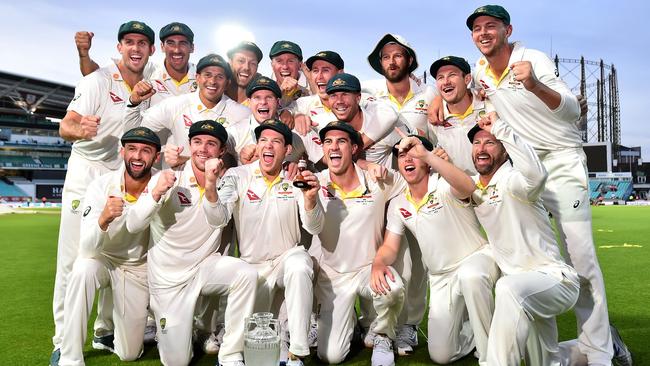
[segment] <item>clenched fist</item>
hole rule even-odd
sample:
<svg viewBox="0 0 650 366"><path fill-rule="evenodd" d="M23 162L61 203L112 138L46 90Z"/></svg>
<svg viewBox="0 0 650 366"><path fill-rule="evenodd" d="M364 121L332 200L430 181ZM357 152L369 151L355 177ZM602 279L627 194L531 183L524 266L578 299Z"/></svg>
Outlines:
<svg viewBox="0 0 650 366"><path fill-rule="evenodd" d="M157 203L163 195L167 193L168 190L172 188L175 183L176 179L175 175L173 171L169 169L164 169L166 170L161 171L157 182L155 186L152 191L152 197Z"/></svg>
<svg viewBox="0 0 650 366"><path fill-rule="evenodd" d="M100 124L100 117L95 115L90 115L86 116L82 116L80 123L81 131L81 139L89 140L96 136L97 136L99 124Z"/></svg>
<svg viewBox="0 0 650 366"><path fill-rule="evenodd" d="M121 197L109 196L109 197L99 218L98 223L100 227L103 231L107 230L110 223L111 223L118 217L122 215L124 208L124 202Z"/></svg>
<svg viewBox="0 0 650 366"><path fill-rule="evenodd" d="M75 32L75 43L78 51L79 57L88 57L89 53L92 43L92 39L94 36L94 32L81 31Z"/></svg>
<svg viewBox="0 0 650 366"><path fill-rule="evenodd" d="M134 87L131 93L129 100L131 105L137 105L146 100L152 97L156 92L153 86L150 82L145 80L140 80Z"/></svg>

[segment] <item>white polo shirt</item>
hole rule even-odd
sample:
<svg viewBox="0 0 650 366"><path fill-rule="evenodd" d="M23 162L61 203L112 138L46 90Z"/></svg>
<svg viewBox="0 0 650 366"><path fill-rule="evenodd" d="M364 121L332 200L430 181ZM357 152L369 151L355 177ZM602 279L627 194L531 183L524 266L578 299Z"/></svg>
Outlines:
<svg viewBox="0 0 650 366"><path fill-rule="evenodd" d="M126 226L126 218L137 199L125 192L124 178L125 170L123 166L121 169L109 172L92 181L88 187L85 195L83 213L81 223L79 254L83 258L93 258L104 257L109 259L113 264L127 266L138 266L146 263L147 253L149 245L149 232L148 228L137 233L128 233ZM109 225L107 230L103 232L99 225L98 221L109 197L122 197L125 206L122 215L114 219ZM141 193L140 198L148 197L148 188Z"/></svg>
<svg viewBox="0 0 650 366"><path fill-rule="evenodd" d="M158 133L166 129L172 132L168 141L177 146L185 146L184 152L189 152L189 142L188 135L190 126L195 122L203 120L213 120L227 127L239 121L247 118L251 114L250 109L232 100L224 94L221 99L214 108L207 108L202 102L197 92L167 98L160 103L146 110L140 116L140 108L129 108L126 117L130 124L135 123L141 118L141 125L149 128Z"/></svg>
<svg viewBox="0 0 650 366"><path fill-rule="evenodd" d="M580 108L577 98L571 91L564 81L560 78L553 62L547 55L540 51L527 48L516 41L508 65L518 61L531 61L536 78L547 86L560 94L562 99L560 105L554 110L549 109L537 96L526 90L521 82L515 81L510 68L506 68L503 75L495 76L492 72L487 61L484 56L478 60L474 69L473 77L475 86L484 89L493 107L502 119L507 121L517 133L527 141L535 150L548 151L553 151L559 148L574 148L582 146L581 136L577 124L580 114Z"/></svg>
<svg viewBox="0 0 650 366"><path fill-rule="evenodd" d="M415 202L411 197L410 192L407 187L403 193L391 200L388 208L386 229L398 235L403 235L406 228L415 235L422 252L422 258L430 274L439 274L454 270L464 258L480 249L487 244L487 240L481 235L479 222L470 205L459 200L452 194L450 185L436 173L432 172L429 176L428 185L428 191L421 202Z"/></svg>
<svg viewBox="0 0 650 366"><path fill-rule="evenodd" d="M437 95L435 88L429 85L425 84L418 85L414 80L409 79L410 85L410 91L402 104L389 93L386 79L378 79L362 82L362 91L371 95L379 101L386 103L391 106L402 116L404 121L412 132L419 130L424 132L426 137L435 144L435 136L431 132L430 124L428 122L427 112L430 101Z"/></svg>
<svg viewBox="0 0 650 366"><path fill-rule="evenodd" d="M503 143L513 163L506 162L499 168L486 187L482 187L476 175L477 189L472 196L475 212L488 237L489 242L492 246L496 263L504 274L511 274L551 267L560 268L567 267L560 254L547 212L541 203L540 196L543 191L547 173L533 149L528 145L502 120L498 120L492 127L492 134Z"/></svg>
<svg viewBox="0 0 650 366"><path fill-rule="evenodd" d="M204 207L203 188L199 186L193 173L191 162L187 162L181 170L175 171L176 183L158 202L154 201L151 195L143 197L132 207L127 218L127 226L130 232L137 232L150 227L153 246L149 251L148 259L149 279L152 290L159 289L168 289L182 286L189 280L194 277L202 260L216 252L219 246L221 237L221 228L216 228L208 224ZM157 173L149 182L148 189L151 193L161 175Z"/></svg>
<svg viewBox="0 0 650 366"><path fill-rule="evenodd" d="M72 146L72 153L78 155L87 160L101 163L111 170L115 170L123 163L119 155L119 142L124 132L128 130L124 123L126 108L131 91L129 86L124 82L116 63L113 62L82 78L75 89L75 95L66 110L76 112L82 116L95 115L100 116L100 122L96 136L91 139L75 141Z"/></svg>
<svg viewBox="0 0 650 366"><path fill-rule="evenodd" d="M150 105L156 105L166 98L190 93L194 92L199 88L196 79L196 66L192 63L188 63L188 72L181 81L177 81L172 78L167 71L164 62L154 64L149 77L151 83L156 92L150 99Z"/></svg>
<svg viewBox="0 0 650 366"><path fill-rule="evenodd" d="M399 173L391 172L389 179L382 183L373 182L355 163L355 171L361 184L353 192L344 192L331 181L328 169L318 174L321 187L319 198L325 211L325 223L322 231L318 236L314 236L315 243L320 243L322 250L321 263L340 273L354 272L372 263L377 249L383 243L384 215L387 202L402 191L405 187L405 182Z"/></svg>
<svg viewBox="0 0 650 366"><path fill-rule="evenodd" d="M469 175L475 175L477 173L472 160L472 144L468 139L467 134L476 124L481 116L485 115L486 103L473 95L473 102L463 114L453 114L448 111L447 103L443 100L444 116L444 124L431 127L436 136L438 141L438 146L444 149L449 156L452 163Z"/></svg>
<svg viewBox="0 0 650 366"><path fill-rule="evenodd" d="M292 185L292 181L284 177L284 169L273 182L267 181L260 171L259 160L250 164L229 169L223 177L218 188L219 200L213 204L208 202L206 206L209 222L218 226L225 225L233 217L237 229L239 253L242 260L254 264L275 259L297 245L300 241L301 225L309 234L316 235L323 229L324 214L320 201L311 211L305 211L303 193Z"/></svg>
<svg viewBox="0 0 650 366"><path fill-rule="evenodd" d="M316 132L310 131L306 136L302 136L292 131L292 152L284 160L292 162L298 161L305 152L310 160L315 163L321 160L323 156L322 144ZM230 143L234 148L237 160L239 160L239 155L241 150L248 145L257 143L254 130L259 124L252 114L246 119L242 120L230 125L225 129L229 132Z"/></svg>

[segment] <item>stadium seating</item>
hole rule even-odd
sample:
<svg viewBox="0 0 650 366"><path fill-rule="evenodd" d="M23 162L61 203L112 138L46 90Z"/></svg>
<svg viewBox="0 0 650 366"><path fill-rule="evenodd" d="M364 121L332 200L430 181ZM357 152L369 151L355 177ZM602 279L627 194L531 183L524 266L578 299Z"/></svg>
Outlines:
<svg viewBox="0 0 650 366"><path fill-rule="evenodd" d="M42 166L48 168L66 168L67 163L67 159L62 157L41 156L37 159L40 161Z"/></svg>
<svg viewBox="0 0 650 366"><path fill-rule="evenodd" d="M633 191L633 185L631 181L623 180L589 180L589 195L591 201L596 201L601 197L605 200L627 200Z"/></svg>
<svg viewBox="0 0 650 366"><path fill-rule="evenodd" d="M0 197L28 197L29 195L27 194L18 187L12 184L9 184L2 180L0 180Z"/></svg>
<svg viewBox="0 0 650 366"><path fill-rule="evenodd" d="M39 164L30 157L26 156L8 155L0 155L0 167L11 167L34 168L38 168Z"/></svg>

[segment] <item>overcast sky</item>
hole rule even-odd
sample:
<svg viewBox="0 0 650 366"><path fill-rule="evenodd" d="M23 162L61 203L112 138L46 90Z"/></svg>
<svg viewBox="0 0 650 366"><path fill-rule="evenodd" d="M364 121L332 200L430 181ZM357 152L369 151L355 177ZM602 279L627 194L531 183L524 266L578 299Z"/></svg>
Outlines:
<svg viewBox="0 0 650 366"><path fill-rule="evenodd" d="M76 30L92 30L95 34L91 56L102 65L117 55L116 36L119 25L128 20L143 20L156 31L169 22L178 21L188 24L195 32L195 52L192 58L194 62L209 52L225 53L229 43L238 38L231 29L243 29L249 32L265 54L259 70L267 75L270 71L268 51L275 40L291 40L301 45L305 58L322 50L335 50L343 56L347 71L363 79L380 77L368 65L366 57L383 34L390 32L404 36L416 50L420 66L416 73L423 73L435 59L450 54L464 56L472 65L479 55L464 24L468 14L485 2L448 0L420 1L337 1L311 2L294 0L258 2L234 1L128 1L116 0L103 2L83 1L22 1L0 2L4 33L1 42L0 70L73 85L80 77L73 37ZM650 83L650 73L646 63L650 32L646 22L650 9L648 1L559 1L499 1L510 13L514 30L511 40L522 40L526 46L568 59L580 58L614 64L618 72L622 127L622 144L629 146L642 146L644 161L650 161L650 130L648 126L648 93L646 88ZM162 56L158 49L153 59L160 60Z"/></svg>

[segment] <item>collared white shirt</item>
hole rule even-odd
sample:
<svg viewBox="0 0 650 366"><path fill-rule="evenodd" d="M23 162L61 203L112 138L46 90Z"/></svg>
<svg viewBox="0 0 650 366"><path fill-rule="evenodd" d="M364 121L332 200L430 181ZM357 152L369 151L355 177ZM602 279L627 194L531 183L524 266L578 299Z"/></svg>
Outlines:
<svg viewBox="0 0 650 366"><path fill-rule="evenodd" d="M301 227L311 234L316 235L321 232L324 222L324 213L320 202L311 210L305 211L303 194L300 189L293 186L292 181L284 177L284 170L281 170L280 175L272 182L267 181L260 169L259 160L250 164L229 169L223 177L218 188L219 200L213 204L207 203L208 220L214 225L224 225L233 216L237 232L240 258L249 263L259 263L275 259L300 243Z"/></svg>
<svg viewBox="0 0 650 366"><path fill-rule="evenodd" d="M492 134L504 144L513 164L507 161L500 167L485 188L480 184L478 176L474 177L478 188L471 197L475 212L488 237L489 242L492 246L495 260L504 275L552 267L560 269L568 267L560 254L547 212L543 207L540 196L543 191L547 173L532 148L528 145L502 120L498 120L492 127Z"/></svg>
<svg viewBox="0 0 650 366"><path fill-rule="evenodd" d="M100 124L95 137L87 140L78 140L73 143L72 152L87 160L100 162L112 170L119 168L122 161L119 155L119 140L128 129L124 122L126 111L126 105L131 92L130 88L124 81L116 63L112 62L108 65L99 69L94 72L83 77L75 88L75 95L66 110L76 112L82 116L95 115L100 117Z"/></svg>
<svg viewBox="0 0 650 366"><path fill-rule="evenodd" d="M437 94L436 90L432 86L425 84L418 85L414 80L409 79L410 85L410 91L405 100L401 103L389 93L386 79L379 79L375 80L365 81L362 84L362 91L371 95L379 101L386 103L395 109L403 119L403 121L413 133L418 130L423 132L430 141L435 144L435 136L431 132L431 128L428 122L427 111L430 103Z"/></svg>
<svg viewBox="0 0 650 366"><path fill-rule="evenodd" d="M222 230L209 225L204 208L203 188L199 186L194 175L191 162L187 162L180 170L175 171L176 183L158 202L154 201L151 195L143 197L132 207L127 218L127 227L130 232L137 232L149 227L153 245L149 252L148 258L149 280L152 292L158 289L166 289L182 286L195 275L202 260L216 252L220 244ZM156 174L149 182L148 189L151 193L158 181L160 174Z"/></svg>
<svg viewBox="0 0 650 366"><path fill-rule="evenodd" d="M149 100L150 105L156 105L166 98L190 93L194 92L199 88L196 79L196 66L192 63L188 63L188 71L182 80L177 81L172 78L167 71L163 61L162 63L149 64L153 66L149 72L148 78L156 92Z"/></svg>
<svg viewBox="0 0 650 366"><path fill-rule="evenodd" d="M390 201L387 213L387 224L386 229L398 235L403 235L406 227L415 236L422 253L422 259L430 274L438 274L448 272L455 269L463 259L480 249L487 244L487 240L481 235L479 222L470 205L459 200L453 196L450 185L435 172L431 172L428 179L428 190L421 202L416 202L412 199L408 187L399 195Z"/></svg>
<svg viewBox="0 0 650 366"><path fill-rule="evenodd" d="M449 112L447 104L443 99L444 117L444 124L431 127L436 136L438 141L438 146L444 149L449 156L452 163L469 175L473 175L477 174L472 158L472 144L468 139L467 134L485 113L486 107L486 102L482 101L477 97L473 95L473 102L463 114L453 114Z"/></svg>
<svg viewBox="0 0 650 366"><path fill-rule="evenodd" d="M149 245L149 232L148 228L137 233L129 233L126 227L126 218L137 199L127 194L125 190L124 179L125 169L123 168L107 173L93 180L88 187L85 195L83 212L80 226L81 230L80 234L79 255L83 258L94 258L103 257L107 258L115 265L138 266L146 263L147 253ZM124 204L123 214L113 220L105 232L100 228L98 221L103 211L107 201L110 196L123 198ZM140 194L140 198L148 196L150 192L146 189Z"/></svg>
<svg viewBox="0 0 650 366"><path fill-rule="evenodd" d="M391 172L389 179L380 183L372 181L365 172L355 165L355 171L361 184L351 192L344 192L331 181L329 170L325 170L318 175L321 186L319 197L325 211L325 223L322 231L318 236L314 236L315 244L320 243L322 250L321 262L339 273L354 272L372 263L377 250L383 241L385 204L404 189L405 183L401 175Z"/></svg>
<svg viewBox="0 0 650 366"><path fill-rule="evenodd" d="M129 123L137 126L140 118L142 126L150 128L156 133L166 129L172 132L168 141L177 146L185 146L184 151L189 153L189 140L188 135L190 126L195 122L203 120L213 120L227 127L231 124L247 118L251 114L250 109L232 100L224 94L219 102L212 108L207 108L202 102L197 92L171 97L148 109L141 116L138 108L128 108L127 119Z"/></svg>
<svg viewBox="0 0 650 366"><path fill-rule="evenodd" d="M284 158L287 162L297 162L305 152L311 162L316 163L322 159L323 155L320 138L315 132L311 131L306 135L302 136L292 131L292 150L290 154ZM252 114L248 118L232 124L226 128L229 134L230 141L229 144L233 147L239 161L239 155L242 149L248 145L257 143L254 130L259 124Z"/></svg>
<svg viewBox="0 0 650 366"><path fill-rule="evenodd" d="M540 51L524 47L521 43L515 41L509 64L519 61L530 61L537 79L548 87L559 93L562 99L560 105L554 110L549 109L537 96L525 89L522 83L515 80L510 68L506 68L501 76L495 76L489 66L487 59L483 56L478 60L474 69L473 78L475 86L484 90L493 107L502 119L506 120L519 135L524 138L534 149L542 151L552 151L561 148L573 148L582 146L581 134L577 126L577 122L580 116L580 108L577 98L571 91L564 81L560 78L553 62L547 55Z"/></svg>

